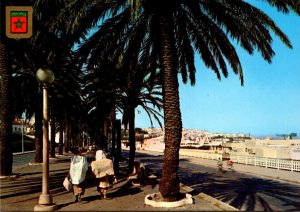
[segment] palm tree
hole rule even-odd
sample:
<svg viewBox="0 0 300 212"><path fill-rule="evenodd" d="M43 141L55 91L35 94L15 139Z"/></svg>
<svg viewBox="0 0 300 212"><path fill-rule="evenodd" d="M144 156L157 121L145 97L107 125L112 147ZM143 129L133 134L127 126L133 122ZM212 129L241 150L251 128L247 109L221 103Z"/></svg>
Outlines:
<svg viewBox="0 0 300 212"><path fill-rule="evenodd" d="M8 53L13 61L17 63L19 71L15 77L9 77L14 81L18 81L22 84L14 84L14 88L9 90L15 90L16 86L25 86L27 83L26 89L21 89L26 95L23 96L17 95L21 99L16 99L11 103L14 107L14 111L10 110L10 117L14 117L14 113L22 113L25 108L29 115L35 114L36 121L35 126L35 143L36 149L35 162L41 162L42 158L42 132L41 97L38 93L38 84L35 75L36 70L47 63L47 57L52 54L45 55L49 52L44 51L50 49L50 53L53 48L48 48L45 46L49 43L48 47L53 47L51 42L43 42L44 40L55 37L50 33L47 34L49 28L46 23L38 20L40 16L35 13L34 16L35 33L31 39L13 40L15 39L6 39L5 29L1 30L1 42L4 41L7 47L9 43ZM4 1L4 2L0 10L5 9L5 4L15 5L16 1ZM4 22L5 20L4 13L1 12L1 26L5 26ZM10 157L7 156L6 163L10 165ZM32 5L32 2L26 1L24 4ZM3 134L11 132L11 130L5 130ZM49 12L49 8L46 8L47 11ZM51 20L51 17L46 20ZM56 11L60 11L57 8ZM6 152L8 155L9 151Z"/></svg>
<svg viewBox="0 0 300 212"><path fill-rule="evenodd" d="M110 0L87 2L77 0L70 3L67 9L70 19L67 28L67 33L77 35L78 39L84 37L90 28L99 24L99 28L90 39L94 41L92 46L86 46L89 53L81 58L84 62L88 58L88 65L96 64L106 58L118 58L122 51L116 52L115 49L122 49L126 51L125 57L131 58L134 66L151 57L150 67L158 62L162 81L165 133L165 149L162 176L159 189L165 201L173 201L180 198L178 177L177 172L179 165L179 152L182 128L181 113L179 105L178 80L177 74L180 73L185 84L190 79L191 84L195 85L194 51L198 52L205 65L216 73L217 78L221 80L221 73L224 77L228 77L228 65L239 78L243 86L243 73L239 58L231 41L236 41L251 55L256 49L266 61L270 62L274 54L271 44L272 40L271 31L283 41L289 48L291 45L287 37L263 11L242 0L225 0L221 1L203 0L199 1L183 0L169 0L162 3L158 0L145 0L141 1L135 0L126 0L114 1ZM299 4L296 0L279 1L275 0L267 0L266 2L280 11L285 12L294 11L300 15ZM101 24L98 20L102 20Z"/></svg>
<svg viewBox="0 0 300 212"><path fill-rule="evenodd" d="M82 89L84 94L83 105L85 116L86 130L91 137L92 142L99 145L103 148L107 148L107 129L109 125L110 116L114 107L115 101L115 88L116 84L115 75L112 71L113 67L106 64L101 67L87 68L82 79Z"/></svg>
<svg viewBox="0 0 300 212"><path fill-rule="evenodd" d="M74 81L71 73L73 69L70 64L68 55L64 54L61 47L59 50L55 44L63 46L58 38L52 37L52 39L48 38L51 42L51 46L46 46L42 47L39 43L33 43L32 39L25 42L19 43L19 52L14 53L13 57L17 62L17 67L13 79L14 84L13 89L13 93L14 99L13 103L15 111L12 111L16 114L22 114L25 109L29 116L35 115L35 148L36 150L34 162L42 162L42 102L41 89L39 89L39 85L35 75L37 69L44 66L44 64L48 64L47 66L55 72L56 76L55 85L51 85L49 91L51 107L53 103L59 102L58 99L68 99L66 96L72 91L76 91L75 86L65 83L69 81L75 82ZM74 102L68 101L67 103L60 104L64 106L69 105L74 105ZM56 111L63 111L60 105L54 109ZM46 48L49 52L45 52ZM58 62L58 58L62 58ZM63 87L63 91L59 88ZM67 78L68 75L71 78Z"/></svg>
<svg viewBox="0 0 300 212"><path fill-rule="evenodd" d="M159 112L162 107L162 101L161 84L152 84L149 77L147 77L148 73L140 70L140 66L135 69L123 69L123 73L124 71L126 76L122 77L121 76L122 82L120 81L119 93L118 100L122 106L123 114L123 123L125 126L125 130L127 129L127 125L129 125L129 145L130 149L129 154L129 173L132 173L134 167L135 151L135 111L138 106L141 106L146 112L149 118L152 126L153 124L152 119L152 115L162 128L162 125L159 118L162 118L162 116ZM152 107L149 106L151 103ZM157 112L156 107L158 110Z"/></svg>
<svg viewBox="0 0 300 212"><path fill-rule="evenodd" d="M52 112L53 119L56 119L55 124L59 126L60 132L61 134L65 126L74 133L69 134L69 139L64 141L67 142L72 140L76 142L76 138L80 136L82 131L83 125L82 121L84 116L82 105L83 101L83 95L81 91L81 77L80 79L81 70L77 66L74 61L74 57L72 56L72 52L55 52L56 58L54 63L55 65L51 68L56 71L54 71L56 78L53 86L51 92L49 92L51 100L50 104L53 109ZM60 136L60 148L59 152L62 153L62 136ZM70 151L67 147L65 151ZM64 132L68 135L67 131Z"/></svg>
<svg viewBox="0 0 300 212"><path fill-rule="evenodd" d="M85 100L88 111L89 120L94 120L88 129L96 128L93 134L96 132L99 134L101 126L99 122L103 123L102 126L106 126L107 120L110 120L112 111L114 109L113 104L123 115L123 123L126 129L129 122L129 137L130 143L129 166L129 172L131 172L133 168L135 155L135 126L134 122L135 116L135 108L140 105L147 113L152 124L152 116L157 120L161 127L162 127L159 119L162 115L154 109L156 108L160 110L162 106L161 93L161 87L158 80L155 81L149 77L149 73L145 71L140 71L141 68L147 68L140 65L135 70L126 68L120 64L122 59L120 59L116 66L110 61L106 60L99 65L88 67L90 72L84 78L86 82L84 88L87 97ZM81 56L84 52L86 45L92 45L88 39L77 51L77 55ZM104 143L108 143L105 135L97 140L101 140L100 146L104 147ZM154 108L150 107L150 103Z"/></svg>
<svg viewBox="0 0 300 212"><path fill-rule="evenodd" d="M5 43L4 45L1 40L0 47L0 69L1 73L0 78L0 99L1 103L0 110L0 155L1 153L0 162L0 176L6 176L12 174L12 162L13 158L12 154L11 145L12 121L11 112L11 74L9 66L7 49Z"/></svg>
<svg viewBox="0 0 300 212"><path fill-rule="evenodd" d="M0 103L1 101L0 108L0 176L6 176L12 174L12 167L13 157L11 145L12 131L12 102L12 94L11 90L12 86L12 61L10 58L11 55L9 50L14 43L13 39L8 39L5 34L5 11L5 6L12 4L14 2L4 1L1 3L0 28L0 37L1 35L0 44Z"/></svg>
<svg viewBox="0 0 300 212"><path fill-rule="evenodd" d="M10 146L11 128L11 120L15 113L21 113L24 111L24 107L30 107L27 111L30 116L35 112L36 123L35 126L35 139L36 149L35 162L41 162L42 156L41 139L42 141L41 131L42 119L40 111L41 111L40 97L37 92L38 90L34 72L42 65L47 64L47 57L42 57L46 55L51 57L51 51L58 49L54 46L52 46L53 42L49 42L49 38L57 37L59 31L59 25L53 26L53 18L60 10L60 6L65 2L59 1L51 1L51 6L47 5L47 1L34 1L34 19L35 31L34 36L30 39L17 41L13 39L7 39L5 34L5 5L16 5L16 1L3 1L1 9L1 53L0 57L1 67L1 121L0 138L1 160L1 175L7 175L12 173L12 154ZM11 61L17 59L15 58L22 59L17 63L20 63L20 68L26 72L22 77L26 80L22 81L22 85L29 81L26 75L31 78L32 74L34 79L28 88L34 88L34 92L29 95L27 99L23 98L23 108L21 107L13 108L18 110L13 111L11 106L19 105L21 99L18 99L19 103L11 102L12 96L11 92L12 88L11 86L12 82ZM25 1L24 4L33 5L32 1ZM65 42L64 46L71 47L70 43ZM46 53L45 54L45 50L51 50ZM34 55L35 54L38 50L38 54ZM12 60L8 60L9 57ZM12 79L15 81L15 77ZM35 104L29 104L33 102Z"/></svg>

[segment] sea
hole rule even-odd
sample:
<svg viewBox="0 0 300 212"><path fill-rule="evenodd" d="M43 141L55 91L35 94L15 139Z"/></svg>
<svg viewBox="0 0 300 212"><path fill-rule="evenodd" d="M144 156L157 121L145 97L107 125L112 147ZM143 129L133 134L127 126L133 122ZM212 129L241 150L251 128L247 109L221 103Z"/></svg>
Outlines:
<svg viewBox="0 0 300 212"><path fill-rule="evenodd" d="M254 137L258 139L262 139L268 137L272 137L274 139L284 139L284 137L283 136L269 135L265 134L267 135L251 135L251 137ZM291 138L294 140L295 139L300 139L300 135L299 137L297 133L297 136Z"/></svg>

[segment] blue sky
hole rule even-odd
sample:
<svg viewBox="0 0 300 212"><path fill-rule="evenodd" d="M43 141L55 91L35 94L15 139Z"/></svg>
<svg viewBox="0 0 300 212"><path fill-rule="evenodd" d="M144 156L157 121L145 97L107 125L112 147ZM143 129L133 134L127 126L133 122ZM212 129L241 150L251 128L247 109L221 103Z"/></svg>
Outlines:
<svg viewBox="0 0 300 212"><path fill-rule="evenodd" d="M287 133L296 132L299 136L300 132L300 22L300 18L293 14L286 15L278 12L261 1L251 1L264 10L288 36L293 45L293 49L288 48L274 36L273 48L276 54L273 59L271 64L263 60L258 52L250 55L238 46L237 49L243 68L245 82L243 88L240 84L239 78L230 70L228 79L223 77L221 81L218 80L213 72L204 66L198 55L195 56L197 73L196 76L196 85L192 87L190 84L183 85L180 81L180 97L183 127L190 129L208 130L209 132L232 133L249 133L252 135L270 135L274 136L278 133ZM146 128L151 126L149 120L141 108L138 108L139 113L136 114L136 127ZM158 127L158 123L153 126ZM178 80L181 81L180 75Z"/></svg>

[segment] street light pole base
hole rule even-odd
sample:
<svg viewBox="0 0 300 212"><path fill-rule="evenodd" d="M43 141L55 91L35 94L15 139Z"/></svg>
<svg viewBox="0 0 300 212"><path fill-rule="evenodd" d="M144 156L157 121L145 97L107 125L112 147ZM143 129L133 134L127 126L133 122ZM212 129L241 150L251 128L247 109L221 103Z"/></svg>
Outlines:
<svg viewBox="0 0 300 212"><path fill-rule="evenodd" d="M39 205L51 205L53 202L52 195L50 194L41 194L39 197Z"/></svg>
<svg viewBox="0 0 300 212"><path fill-rule="evenodd" d="M39 205L41 204L35 205L34 210L35 211L53 211L57 209L57 205L52 203L53 204L43 205Z"/></svg>

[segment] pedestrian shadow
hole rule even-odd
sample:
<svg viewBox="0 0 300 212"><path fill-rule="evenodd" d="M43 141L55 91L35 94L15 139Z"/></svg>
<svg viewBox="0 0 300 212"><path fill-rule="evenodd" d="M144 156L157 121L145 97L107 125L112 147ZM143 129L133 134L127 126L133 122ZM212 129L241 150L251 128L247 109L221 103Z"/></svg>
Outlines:
<svg viewBox="0 0 300 212"><path fill-rule="evenodd" d="M74 201L73 201L71 202L70 202L62 204L57 204L57 210L61 209L69 205L74 204Z"/></svg>
<svg viewBox="0 0 300 212"><path fill-rule="evenodd" d="M133 185L129 182L125 181L123 182L118 182L118 184L122 184L123 185L114 188L108 189L107 199L113 199L119 197L130 195L133 195L142 192L142 191L141 187L139 187L131 186ZM100 200L100 196L99 194L95 194L97 195L87 196L82 198L82 201L85 203L92 202L96 200ZM68 205L69 203L67 204L63 204L59 206L64 207Z"/></svg>
<svg viewBox="0 0 300 212"><path fill-rule="evenodd" d="M123 196L132 195L142 192L142 190L140 186L133 186L130 182L126 181L123 185L118 188L110 193L109 192L109 197L114 198Z"/></svg>
<svg viewBox="0 0 300 212"><path fill-rule="evenodd" d="M100 200L100 194L96 194L98 195L86 196L82 198L82 202L88 202L86 203L92 202L98 200Z"/></svg>

